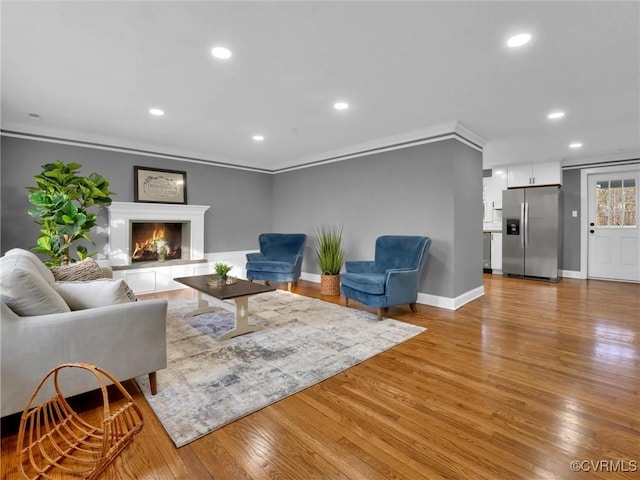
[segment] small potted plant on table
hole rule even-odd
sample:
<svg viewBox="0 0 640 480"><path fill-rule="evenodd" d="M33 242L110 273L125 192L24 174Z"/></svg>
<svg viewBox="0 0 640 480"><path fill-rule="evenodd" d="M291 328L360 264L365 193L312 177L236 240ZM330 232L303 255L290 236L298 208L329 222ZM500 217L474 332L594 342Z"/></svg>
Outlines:
<svg viewBox="0 0 640 480"><path fill-rule="evenodd" d="M227 283L229 271L233 268L232 266L224 263L219 262L214 265L214 270L217 275L217 281L218 285L224 285Z"/></svg>

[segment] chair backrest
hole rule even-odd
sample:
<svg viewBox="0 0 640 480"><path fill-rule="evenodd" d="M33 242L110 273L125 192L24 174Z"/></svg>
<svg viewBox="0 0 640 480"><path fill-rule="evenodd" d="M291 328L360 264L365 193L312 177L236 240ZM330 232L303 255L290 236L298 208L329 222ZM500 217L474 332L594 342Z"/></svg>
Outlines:
<svg viewBox="0 0 640 480"><path fill-rule="evenodd" d="M379 236L376 241L375 254L375 272L382 273L389 269L413 269L422 270L426 259L431 242L430 237L418 236L395 235Z"/></svg>
<svg viewBox="0 0 640 480"><path fill-rule="evenodd" d="M268 258L276 260L281 259L286 260L303 253L306 241L306 234L269 233L264 233L259 235L260 251Z"/></svg>

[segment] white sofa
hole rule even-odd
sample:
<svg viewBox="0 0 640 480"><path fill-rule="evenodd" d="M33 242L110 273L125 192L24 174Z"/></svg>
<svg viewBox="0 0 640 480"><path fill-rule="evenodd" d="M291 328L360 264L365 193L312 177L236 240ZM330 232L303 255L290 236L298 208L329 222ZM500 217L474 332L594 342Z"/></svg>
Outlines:
<svg viewBox="0 0 640 480"><path fill-rule="evenodd" d="M0 342L0 417L23 411L41 379L53 368L63 363L78 362L93 364L103 368L120 381L148 374L154 395L156 390L156 370L166 368L166 323L167 301L163 299L132 301L127 297L126 286L122 280L104 279L80 282L56 282L52 272L30 251L13 249L0 258L0 292L2 296ZM67 373L60 377L60 389L66 398L100 387L94 376L81 369L66 369ZM45 389L34 401L35 406L53 393Z"/></svg>

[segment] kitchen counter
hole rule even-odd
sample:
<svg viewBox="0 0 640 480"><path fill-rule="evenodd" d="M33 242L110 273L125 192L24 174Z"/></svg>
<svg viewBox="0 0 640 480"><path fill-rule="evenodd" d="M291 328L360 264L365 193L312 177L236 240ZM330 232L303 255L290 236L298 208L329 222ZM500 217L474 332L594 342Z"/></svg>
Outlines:
<svg viewBox="0 0 640 480"><path fill-rule="evenodd" d="M502 224L486 223L483 226L483 232L497 233L501 233L502 231Z"/></svg>

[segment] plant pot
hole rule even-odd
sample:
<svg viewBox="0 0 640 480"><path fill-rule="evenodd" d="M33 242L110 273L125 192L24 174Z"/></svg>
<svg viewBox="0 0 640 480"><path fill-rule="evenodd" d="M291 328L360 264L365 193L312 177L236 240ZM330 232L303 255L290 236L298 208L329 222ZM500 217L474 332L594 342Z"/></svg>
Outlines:
<svg viewBox="0 0 640 480"><path fill-rule="evenodd" d="M336 296L340 295L340 274L332 275L321 274L321 294L324 295Z"/></svg>

